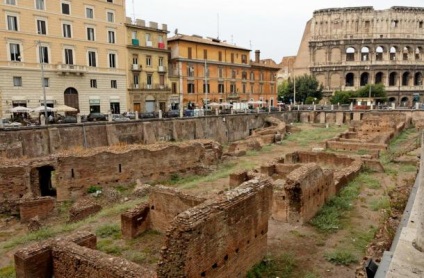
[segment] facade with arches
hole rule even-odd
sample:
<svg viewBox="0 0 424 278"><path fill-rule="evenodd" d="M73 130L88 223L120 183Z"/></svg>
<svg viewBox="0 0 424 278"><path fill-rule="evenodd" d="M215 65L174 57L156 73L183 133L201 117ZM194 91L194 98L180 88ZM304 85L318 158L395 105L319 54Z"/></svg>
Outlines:
<svg viewBox="0 0 424 278"><path fill-rule="evenodd" d="M315 76L319 82L323 84L325 96L330 97L335 91L344 90L355 90L368 84L383 84L386 89L389 101L399 106L410 106L417 102L424 102L423 76L424 72L424 8L396 6L386 10L375 10L371 7L337 8L324 9L315 11L312 19L308 21L303 38L294 67L296 75L307 73Z"/></svg>

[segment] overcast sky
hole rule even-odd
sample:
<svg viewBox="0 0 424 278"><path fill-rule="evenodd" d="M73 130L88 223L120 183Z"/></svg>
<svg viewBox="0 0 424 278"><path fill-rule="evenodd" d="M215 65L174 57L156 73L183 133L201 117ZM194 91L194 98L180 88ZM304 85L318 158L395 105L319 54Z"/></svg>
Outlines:
<svg viewBox="0 0 424 278"><path fill-rule="evenodd" d="M313 10L338 7L371 6L378 10L387 9L393 6L399 6L424 7L424 0L418 0L307 0L266 0L260 1L252 0L133 0L126 0L126 9L127 16L156 22L160 24L168 24L169 36L173 36L176 28L178 33L190 35L194 34L206 37L218 37L223 40L252 50L250 58L254 58L254 50L260 49L261 53L261 59L270 58L279 63L284 56L296 55L302 37L306 22L312 18Z"/></svg>

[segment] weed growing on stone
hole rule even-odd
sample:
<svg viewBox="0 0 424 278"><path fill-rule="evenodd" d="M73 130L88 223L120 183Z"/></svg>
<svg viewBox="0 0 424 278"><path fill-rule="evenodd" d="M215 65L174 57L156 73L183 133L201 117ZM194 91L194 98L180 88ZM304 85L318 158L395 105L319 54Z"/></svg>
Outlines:
<svg viewBox="0 0 424 278"><path fill-rule="evenodd" d="M119 256L122 255L123 252L127 250L127 249L116 244L116 241L115 241L111 239L102 239L97 242L97 250L104 252L108 254Z"/></svg>
<svg viewBox="0 0 424 278"><path fill-rule="evenodd" d="M337 265L343 265L347 266L353 263L357 263L358 261L356 257L350 251L344 250L336 250L330 253L327 253L324 255L327 261L328 261Z"/></svg>
<svg viewBox="0 0 424 278"><path fill-rule="evenodd" d="M385 196L383 196L377 199L371 199L370 204L369 202L370 208L374 211L376 211L384 209L386 210L390 210L390 201L389 197Z"/></svg>

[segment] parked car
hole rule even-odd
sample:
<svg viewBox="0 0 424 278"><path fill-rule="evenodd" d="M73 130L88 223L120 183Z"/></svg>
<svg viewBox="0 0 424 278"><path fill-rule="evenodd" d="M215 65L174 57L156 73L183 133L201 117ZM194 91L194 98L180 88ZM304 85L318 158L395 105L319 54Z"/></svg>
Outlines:
<svg viewBox="0 0 424 278"><path fill-rule="evenodd" d="M185 111L184 109L184 117L193 117L194 115L194 110L190 109L186 109Z"/></svg>
<svg viewBox="0 0 424 278"><path fill-rule="evenodd" d="M77 119L76 116L65 116L57 120L58 123L77 123Z"/></svg>
<svg viewBox="0 0 424 278"><path fill-rule="evenodd" d="M178 110L168 110L168 111L164 113L164 117L169 118L175 117L179 117L180 111Z"/></svg>
<svg viewBox="0 0 424 278"><path fill-rule="evenodd" d="M147 112L145 113L141 113L139 116L139 118L143 119L146 118L154 118L156 117L156 113L154 112Z"/></svg>
<svg viewBox="0 0 424 278"><path fill-rule="evenodd" d="M23 125L19 122L15 122L8 119L2 119L3 126L6 127L20 127Z"/></svg>
<svg viewBox="0 0 424 278"><path fill-rule="evenodd" d="M135 113L136 112L126 112L122 113L123 116L130 119L134 119L136 118Z"/></svg>
<svg viewBox="0 0 424 278"><path fill-rule="evenodd" d="M107 121L107 116L105 114L101 113L90 113L87 117L87 121Z"/></svg>
<svg viewBox="0 0 424 278"><path fill-rule="evenodd" d="M112 114L112 121L130 121L130 118L124 116L120 114Z"/></svg>

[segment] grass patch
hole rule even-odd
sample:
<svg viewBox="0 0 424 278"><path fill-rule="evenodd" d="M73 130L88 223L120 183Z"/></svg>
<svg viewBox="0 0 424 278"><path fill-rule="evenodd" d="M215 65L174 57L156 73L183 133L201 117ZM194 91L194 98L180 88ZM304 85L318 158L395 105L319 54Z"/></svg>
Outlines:
<svg viewBox="0 0 424 278"><path fill-rule="evenodd" d="M14 278L16 274L15 275L15 270L14 266L5 266L7 267L0 268L0 277L3 278Z"/></svg>
<svg viewBox="0 0 424 278"><path fill-rule="evenodd" d="M346 212L352 209L354 200L356 199L359 194L362 183L363 184L369 180L371 180L367 173L361 173L355 180L351 182L344 188L340 191L339 195L335 196L328 201L320 210L316 215L310 222L314 226L319 230L323 232L334 232L342 228L342 221L345 216Z"/></svg>
<svg viewBox="0 0 424 278"><path fill-rule="evenodd" d="M283 254L279 257L274 259L268 258L257 264L247 273L247 277L250 278L275 277L286 278L293 277L293 273L296 267L296 263L292 254Z"/></svg>
<svg viewBox="0 0 424 278"><path fill-rule="evenodd" d="M364 253L367 246L374 238L377 231L377 228L373 226L369 226L371 227L367 230L363 231L351 231L352 243L352 244L355 248L357 250L362 254Z"/></svg>
<svg viewBox="0 0 424 278"><path fill-rule="evenodd" d="M105 238L110 237L114 239L116 239L120 238L121 234L121 230L119 225L115 224L110 225L108 224L106 225L100 226L96 231L96 235L101 238Z"/></svg>
<svg viewBox="0 0 424 278"><path fill-rule="evenodd" d="M401 164L399 167L399 171L402 172L416 172L417 170L417 166L412 165L408 164Z"/></svg>
<svg viewBox="0 0 424 278"><path fill-rule="evenodd" d="M327 128L306 130L302 130L301 132L291 133L293 134L288 134L284 141L295 142L301 146L308 146L314 143L319 142L330 139L334 137L347 129L347 125L343 125L339 127L334 125Z"/></svg>
<svg viewBox="0 0 424 278"><path fill-rule="evenodd" d="M140 251L127 251L123 252L123 257L130 261L135 262L133 263L141 264L146 263L148 256L149 255L145 253Z"/></svg>
<svg viewBox="0 0 424 278"><path fill-rule="evenodd" d="M390 201L389 197L385 196L383 196L377 199L373 199L371 200L369 205L370 205L371 210L376 211L384 209L388 210L389 208L390 210Z"/></svg>
<svg viewBox="0 0 424 278"><path fill-rule="evenodd" d="M104 252L108 254L115 255L122 255L123 252L127 249L118 245L116 241L111 239L102 239L97 242L97 250Z"/></svg>
<svg viewBox="0 0 424 278"><path fill-rule="evenodd" d="M358 261L356 257L350 252L346 250L335 250L334 252L328 253L327 253L324 255L326 260L337 265L343 265L347 266L353 263L357 263Z"/></svg>

